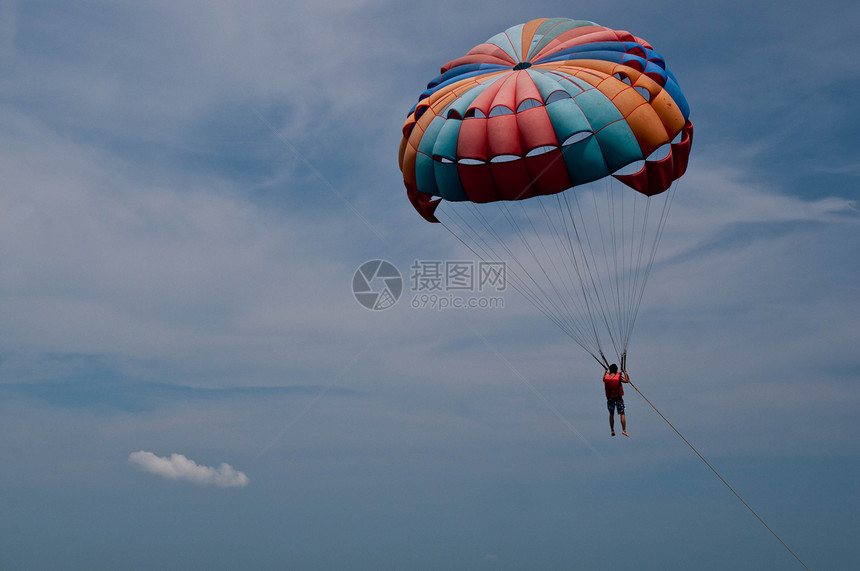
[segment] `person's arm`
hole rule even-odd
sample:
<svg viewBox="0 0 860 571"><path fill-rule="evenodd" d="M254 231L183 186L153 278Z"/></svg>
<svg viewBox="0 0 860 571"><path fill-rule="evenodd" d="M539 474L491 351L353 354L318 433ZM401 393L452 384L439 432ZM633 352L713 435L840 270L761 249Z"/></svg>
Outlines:
<svg viewBox="0 0 860 571"><path fill-rule="evenodd" d="M622 374L620 378L621 382L628 383L630 382L629 374L624 370L622 370Z"/></svg>

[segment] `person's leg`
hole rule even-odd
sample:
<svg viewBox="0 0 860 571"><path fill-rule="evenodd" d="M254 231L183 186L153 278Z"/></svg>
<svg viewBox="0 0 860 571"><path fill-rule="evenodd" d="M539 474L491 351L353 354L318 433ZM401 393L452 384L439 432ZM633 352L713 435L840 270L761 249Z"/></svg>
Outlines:
<svg viewBox="0 0 860 571"><path fill-rule="evenodd" d="M629 436L627 432L626 431L626 420L624 412L620 413L620 417L622 429L622 434L626 436Z"/></svg>
<svg viewBox="0 0 860 571"><path fill-rule="evenodd" d="M614 425L614 413L610 410L609 417L609 422L611 430L611 436L615 436Z"/></svg>

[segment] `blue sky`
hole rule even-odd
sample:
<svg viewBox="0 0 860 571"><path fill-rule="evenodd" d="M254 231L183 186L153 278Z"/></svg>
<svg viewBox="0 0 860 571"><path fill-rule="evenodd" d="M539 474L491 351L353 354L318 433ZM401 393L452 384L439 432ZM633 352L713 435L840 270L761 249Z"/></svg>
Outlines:
<svg viewBox="0 0 860 571"><path fill-rule="evenodd" d="M630 439L609 438L599 367L526 301L507 291L504 310L413 310L404 297L394 308L374 313L357 304L350 290L354 271L366 260L386 258L406 273L413 259L461 259L468 253L442 229L422 221L407 201L396 159L404 116L440 65L512 25L547 15L587 19L646 38L666 57L691 106L696 132L689 171L683 178L631 343L629 367L637 385L683 432L812 570L849 566L857 559L858 379L858 176L858 60L853 42L860 6L845 2L603 2L438 2L432 5L340 0L325 3L183 2L0 2L0 553L0 568L257 569L787 569L802 568L635 394L627 396ZM167 463L173 453L194 463Z"/></svg>

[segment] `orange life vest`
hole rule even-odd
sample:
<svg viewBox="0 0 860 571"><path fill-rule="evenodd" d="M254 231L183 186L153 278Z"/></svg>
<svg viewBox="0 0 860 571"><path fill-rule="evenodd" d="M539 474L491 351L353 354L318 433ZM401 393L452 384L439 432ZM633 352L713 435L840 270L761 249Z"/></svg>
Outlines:
<svg viewBox="0 0 860 571"><path fill-rule="evenodd" d="M607 372L604 376L603 379L605 387L605 393L607 398L620 398L624 393L621 384L621 372L618 372L613 375Z"/></svg>

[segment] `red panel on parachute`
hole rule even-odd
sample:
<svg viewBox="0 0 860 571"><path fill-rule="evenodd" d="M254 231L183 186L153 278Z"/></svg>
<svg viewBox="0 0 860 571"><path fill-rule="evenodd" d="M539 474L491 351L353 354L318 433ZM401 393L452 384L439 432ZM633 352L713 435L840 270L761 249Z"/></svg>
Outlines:
<svg viewBox="0 0 860 571"><path fill-rule="evenodd" d="M681 177L686 170L692 142L693 128L692 123L688 121L682 131L683 135L680 142L671 144L671 149L669 155L663 159L656 161L646 161L642 169L635 173L627 175L611 175L626 185L643 194L650 197L665 191L670 187L673 181Z"/></svg>
<svg viewBox="0 0 860 571"><path fill-rule="evenodd" d="M429 222L436 223L440 222L435 216L435 211L441 199L436 199L431 195L418 191L411 185L407 183L407 195L411 203L423 218Z"/></svg>

